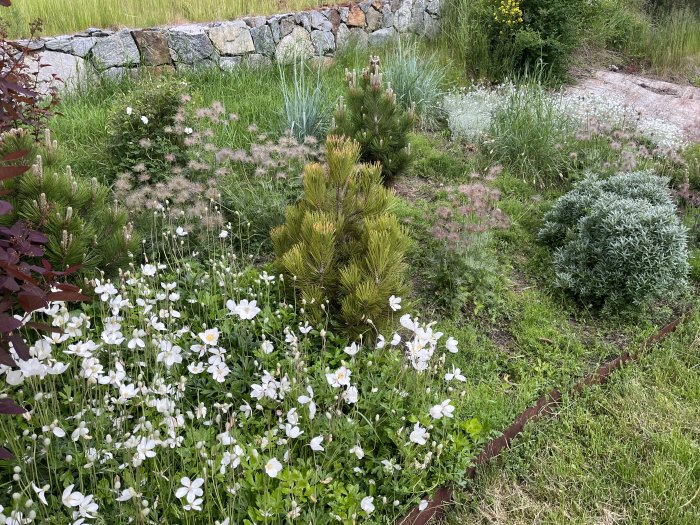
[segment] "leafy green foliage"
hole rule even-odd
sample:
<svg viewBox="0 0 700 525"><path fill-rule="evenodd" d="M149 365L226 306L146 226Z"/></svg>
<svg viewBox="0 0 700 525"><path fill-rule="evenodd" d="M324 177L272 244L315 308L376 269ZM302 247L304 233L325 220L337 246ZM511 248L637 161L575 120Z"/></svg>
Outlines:
<svg viewBox="0 0 700 525"><path fill-rule="evenodd" d="M314 323L321 321L329 312L337 312L339 326L351 333L361 333L371 328L370 323L377 328L389 325L393 316L388 302L391 295L402 296L407 292L404 255L410 240L392 212L394 193L382 186L379 165L358 164L361 149L357 143L344 137L329 137L327 144L327 168L317 164L309 164L304 171L304 196L298 204L287 208L285 224L273 230L272 235L278 266L304 302L307 314Z"/></svg>
<svg viewBox="0 0 700 525"><path fill-rule="evenodd" d="M491 0L451 0L446 3L444 14L444 44L475 73L481 78L485 77L500 81L514 74L520 74L543 65L548 74L547 80L558 81L567 76L569 58L579 42L581 30L581 23L589 7L585 0L522 0L514 2Z"/></svg>
<svg viewBox="0 0 700 525"><path fill-rule="evenodd" d="M168 174L173 165L182 165L186 162L185 145L185 134L178 130L184 118L184 110L182 106L186 96L183 84L162 78L139 84L133 91L122 96L114 104L108 126L108 153L113 171L112 176L138 168L137 171L148 172L152 180L160 180Z"/></svg>
<svg viewBox="0 0 700 525"><path fill-rule="evenodd" d="M687 286L688 264L687 230L681 223L667 187L668 181L648 171L617 175L604 180L591 175L557 201L553 209L545 215L539 239L555 248L554 263L558 284L587 299L605 302L606 306L618 307L628 304L643 305L654 299L676 297Z"/></svg>
<svg viewBox="0 0 700 525"><path fill-rule="evenodd" d="M346 72L346 79L348 83L347 104L342 98L335 113L331 134L348 136L360 144L361 162L380 162L384 181L388 183L408 166L412 159L408 135L416 120L413 108L405 112L397 102L397 95L390 86L385 88L378 57L372 56L368 67L358 75L357 71Z"/></svg>

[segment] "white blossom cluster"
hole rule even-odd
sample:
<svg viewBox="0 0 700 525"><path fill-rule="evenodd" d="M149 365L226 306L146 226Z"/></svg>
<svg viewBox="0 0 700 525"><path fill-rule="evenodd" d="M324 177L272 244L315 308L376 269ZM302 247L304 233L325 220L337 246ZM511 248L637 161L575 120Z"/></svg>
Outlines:
<svg viewBox="0 0 700 525"><path fill-rule="evenodd" d="M41 337L31 345L31 358L14 369L0 364L6 394L15 399L31 400L19 436L6 431L6 446L16 454L18 462L13 488L18 496L0 510L0 522L7 524L39 523L51 514L73 525L90 524L110 516L110 523L220 523L242 523L242 515L314 522L315 516L335 516L334 521L350 523L362 515L392 515L412 501L408 496L378 491L399 474L423 479L444 448L442 442L457 407L450 392L459 397L453 386L467 381L456 366L445 370L447 360L458 352L458 342L436 330L434 323L423 323L407 313L400 318L401 330L386 338L380 335L349 342L327 358L320 354L331 343L327 329L300 322L294 309L275 296L277 277L264 273L247 277L221 263L207 269L146 264L118 282L94 280L97 305L72 310L58 302L36 314L62 331ZM309 462L317 465L319 480L309 488L314 496L280 497ZM338 505L328 484L344 477L366 490ZM379 447L374 436L378 428L392 428L393 440ZM392 399L392 412L412 414L412 420L385 413L386 407L372 399ZM401 298L392 296L388 308L395 312L401 308ZM424 375L433 388L417 387ZM26 497L31 489L39 501Z"/></svg>

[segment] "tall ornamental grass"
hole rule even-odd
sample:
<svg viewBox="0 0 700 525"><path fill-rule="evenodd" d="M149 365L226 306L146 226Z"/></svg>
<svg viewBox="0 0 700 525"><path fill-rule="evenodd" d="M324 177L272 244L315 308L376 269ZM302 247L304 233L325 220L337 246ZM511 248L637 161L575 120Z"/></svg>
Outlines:
<svg viewBox="0 0 700 525"><path fill-rule="evenodd" d="M91 27L109 28L118 27L144 27L174 23L225 20L252 14L266 14L280 12L280 3L273 0L257 0L253 3L243 0L228 0L224 2L213 0L198 0L194 2L186 0L123 0L119 2L107 2L100 0L30 0L15 2L4 17L9 23L12 37L25 37L29 21L40 18L44 21L45 34L52 35L76 32ZM290 12L311 8L323 3L317 0L290 0L284 3L284 10Z"/></svg>

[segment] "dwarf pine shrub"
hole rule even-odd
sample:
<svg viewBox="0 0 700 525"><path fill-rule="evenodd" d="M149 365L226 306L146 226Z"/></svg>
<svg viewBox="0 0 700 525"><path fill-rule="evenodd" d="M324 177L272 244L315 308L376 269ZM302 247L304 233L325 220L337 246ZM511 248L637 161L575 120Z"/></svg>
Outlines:
<svg viewBox="0 0 700 525"><path fill-rule="evenodd" d="M654 299L676 297L686 286L689 269L687 231L679 219L668 186L668 179L657 176L650 172L636 172L617 175L607 179L589 176L556 202L553 209L545 215L543 228L539 231L539 240L555 248L554 261L557 283L586 299L604 303L608 306L617 307L627 304L642 305Z"/></svg>
<svg viewBox="0 0 700 525"><path fill-rule="evenodd" d="M138 242L124 210L110 203L111 199L110 190L95 179L87 180L74 177L69 165L62 174L44 169L42 157L38 155L33 168L11 182L12 186L5 182L3 186L12 191L8 199L13 205L13 212L1 218L4 225L20 221L41 232L48 238L45 248L44 258L58 271L78 265L82 273L89 273L96 269L112 275L129 261L129 254L138 249Z"/></svg>
<svg viewBox="0 0 700 525"><path fill-rule="evenodd" d="M405 252L409 244L408 235L391 211L394 201L394 192L383 187L381 181L381 168L377 165L359 164L360 144L345 137L330 137L327 142L327 167L316 163L307 165L304 172L304 194L300 202L286 209L286 223L272 230L272 238L278 265L305 304L306 311L312 322L319 322L330 312L339 312L336 322L344 329L355 335L374 327L386 327L392 318L389 298L393 295L400 296L407 292Z"/></svg>
<svg viewBox="0 0 700 525"><path fill-rule="evenodd" d="M357 141L360 145L360 161L365 162L377 162L381 164L383 178L385 183L389 182L408 166L412 157L408 134L416 122L415 110L404 111L398 103L396 94L390 86L385 86L378 56L372 56L368 67L358 75L357 71L345 71L348 84L347 100L341 99L335 113L331 131L331 135L343 135Z"/></svg>

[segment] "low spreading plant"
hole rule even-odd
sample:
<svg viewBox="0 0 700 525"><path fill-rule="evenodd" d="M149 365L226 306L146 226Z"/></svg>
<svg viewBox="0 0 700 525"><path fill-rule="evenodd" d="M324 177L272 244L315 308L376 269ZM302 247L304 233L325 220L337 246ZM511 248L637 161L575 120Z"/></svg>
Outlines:
<svg viewBox="0 0 700 525"><path fill-rule="evenodd" d="M543 228L539 231L539 240L554 248L554 266L557 284L572 291L581 297L613 308L644 305L655 299L670 299L678 296L687 287L688 263L687 229L680 222L668 186L668 180L648 172L634 172L605 179L589 176L556 202L554 208L545 215Z"/></svg>
<svg viewBox="0 0 700 525"><path fill-rule="evenodd" d="M498 207L500 193L497 189L490 187L486 181L478 179L469 184L463 184L458 187L446 187L439 205L430 219L431 224L430 233L432 242L428 250L428 263L426 268L427 284L435 305L447 313L456 314L468 303L476 313L488 303L494 302L494 292L498 287L497 262L490 243L492 231L508 227L509 219Z"/></svg>
<svg viewBox="0 0 700 525"><path fill-rule="evenodd" d="M0 497L3 518L30 523L102 523L124 525L135 522L188 523L192 525L300 522L319 524L390 523L439 484L462 477L487 434L487 428L463 411L460 392L467 379L461 373L457 341L442 334L433 325L404 314L399 332L353 340L338 336L324 323L315 326L304 322L303 307L284 302L280 277L247 269L228 255L207 259L175 259L172 265L151 262L130 270L117 281L94 280L94 291L100 302L73 311L59 304L34 315L63 331L30 344L31 360L17 370L0 367L4 379L0 391L27 403L28 415L12 423L0 419L3 443L15 454L14 473ZM223 238L220 253L229 251Z"/></svg>
<svg viewBox="0 0 700 525"><path fill-rule="evenodd" d="M330 137L327 142L327 166L309 164L303 174L304 194L299 203L287 208L285 224L273 230L272 239L277 258L276 265L287 276L287 283L297 291L311 322L318 323L333 312L339 330L354 334L391 327L394 310L389 298L404 295L407 289L404 255L410 240L393 213L394 193L382 186L379 165L357 164L360 156L360 145L344 137Z"/></svg>
<svg viewBox="0 0 700 525"><path fill-rule="evenodd" d="M346 80L348 84L347 100L341 100L336 110L330 134L347 136L360 144L361 162L380 162L384 181L388 184L408 166L412 158L408 135L415 122L416 118L413 108L405 111L398 105L396 92L389 86L385 87L383 75L380 71L379 57L372 56L368 67L358 75L357 71L346 72Z"/></svg>

